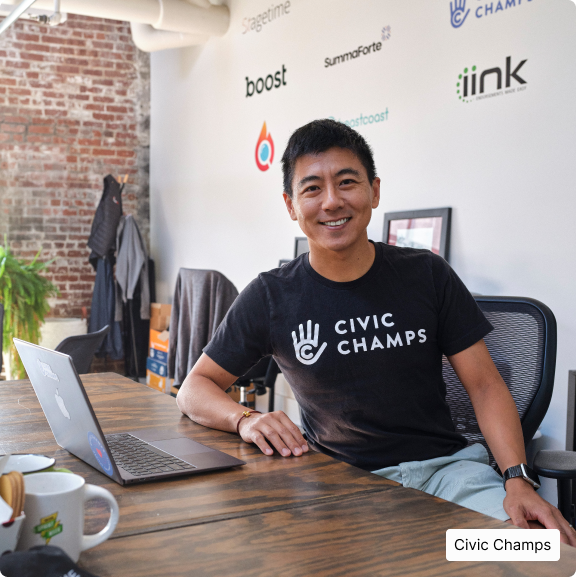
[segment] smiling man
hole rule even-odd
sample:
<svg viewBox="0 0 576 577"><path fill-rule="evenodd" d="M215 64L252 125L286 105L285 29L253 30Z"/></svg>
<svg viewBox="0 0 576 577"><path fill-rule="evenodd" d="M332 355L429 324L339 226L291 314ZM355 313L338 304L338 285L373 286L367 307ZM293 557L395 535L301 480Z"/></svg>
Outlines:
<svg viewBox="0 0 576 577"><path fill-rule="evenodd" d="M283 157L284 199L291 218L297 222L309 240L310 251L281 268L260 275L238 297L215 336L183 384L177 398L181 411L200 424L239 434L246 442L254 443L267 455L302 456L311 447L345 462L503 520L525 527L534 520L549 528L560 528L563 541L576 545L575 534L559 512L535 493L533 472L526 475L518 465L527 463L517 409L482 340L492 328L461 281L443 259L428 251L371 243L366 232L373 210L380 202L380 180L376 175L372 153L364 138L347 126L331 120L318 120L300 128L292 135ZM235 403L224 391L265 355L274 355L300 406L306 439L282 411L258 415ZM446 401L441 365L445 353L471 398L482 432L507 479L504 489L502 479L488 464L488 454L482 445L469 445L456 431Z"/></svg>

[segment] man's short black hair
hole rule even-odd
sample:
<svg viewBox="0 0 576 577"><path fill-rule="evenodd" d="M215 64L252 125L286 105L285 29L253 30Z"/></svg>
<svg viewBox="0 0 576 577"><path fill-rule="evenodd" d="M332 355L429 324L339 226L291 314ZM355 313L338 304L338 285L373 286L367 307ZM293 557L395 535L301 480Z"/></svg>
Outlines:
<svg viewBox="0 0 576 577"><path fill-rule="evenodd" d="M371 185L376 177L376 172L372 150L364 138L357 132L345 124L331 119L318 119L297 129L291 136L282 158L283 178L284 191L292 198L292 187L295 165L298 158L310 154L314 155L324 152L333 147L348 149L356 155L366 170Z"/></svg>

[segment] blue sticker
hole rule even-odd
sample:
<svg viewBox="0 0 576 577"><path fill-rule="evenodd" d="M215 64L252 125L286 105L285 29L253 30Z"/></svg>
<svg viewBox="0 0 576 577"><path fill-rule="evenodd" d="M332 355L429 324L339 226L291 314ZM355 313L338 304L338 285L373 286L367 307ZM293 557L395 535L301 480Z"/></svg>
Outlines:
<svg viewBox="0 0 576 577"><path fill-rule="evenodd" d="M105 473L112 476L113 472L113 469L111 461L106 451L99 440L92 432L88 432L88 438L91 449L98 463L102 468Z"/></svg>

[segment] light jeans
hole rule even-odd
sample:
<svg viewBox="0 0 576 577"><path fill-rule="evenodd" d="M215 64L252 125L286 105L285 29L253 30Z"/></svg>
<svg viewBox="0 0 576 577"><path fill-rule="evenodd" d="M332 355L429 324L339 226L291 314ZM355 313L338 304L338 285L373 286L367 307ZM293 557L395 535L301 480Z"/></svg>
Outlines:
<svg viewBox="0 0 576 577"><path fill-rule="evenodd" d="M506 495L501 478L489 464L488 452L482 444L475 444L465 448L450 456L436 458L424 461L401 462L398 466L388 467L371 472L378 475L400 483L405 487L413 488L503 521L510 519L503 507L503 501Z"/></svg>

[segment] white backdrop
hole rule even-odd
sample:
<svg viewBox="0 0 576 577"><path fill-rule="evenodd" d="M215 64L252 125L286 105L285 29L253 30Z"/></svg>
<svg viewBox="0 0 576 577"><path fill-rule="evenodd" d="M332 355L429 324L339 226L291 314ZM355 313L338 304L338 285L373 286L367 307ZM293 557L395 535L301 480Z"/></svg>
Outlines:
<svg viewBox="0 0 576 577"><path fill-rule="evenodd" d="M167 51L152 54L151 171L151 252L156 261L159 300L170 302L179 267L219 269L241 289L255 276L293 254L294 237L302 233L287 215L283 202L280 158L291 131L312 119L330 116L343 121L380 113L386 120L357 127L373 147L384 198L368 229L371 239L382 240L383 214L387 211L452 206L451 263L471 291L486 294L517 295L538 298L550 306L558 319L558 356L556 385L552 405L542 427L546 447L564 448L568 370L576 368L576 195L576 6L569 0L466 0L467 18L456 28L451 23L450 0L291 0L283 16L270 20L258 31L250 29L250 19L282 3L278 0L230 0L231 24L228 34L201 47ZM476 65L478 89L481 71L500 67L503 89L496 95L496 73L486 76L484 98L462 102L457 93L458 75ZM271 169L261 172L255 162L255 149L264 121L276 147ZM285 85L246 98L246 77L253 81L284 68ZM324 60L381 41L380 50L327 67ZM511 56L512 71L525 59L517 74L526 84L510 78L511 93L506 93L506 57ZM545 485L545 497L555 500L550 484Z"/></svg>

